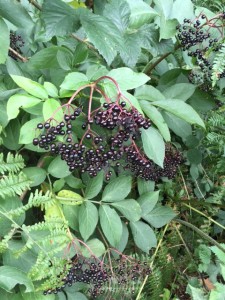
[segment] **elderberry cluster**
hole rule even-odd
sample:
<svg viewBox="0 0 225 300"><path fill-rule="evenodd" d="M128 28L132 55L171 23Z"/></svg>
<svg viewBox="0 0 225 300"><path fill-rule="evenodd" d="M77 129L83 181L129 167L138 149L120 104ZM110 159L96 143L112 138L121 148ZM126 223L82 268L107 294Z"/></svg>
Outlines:
<svg viewBox="0 0 225 300"><path fill-rule="evenodd" d="M190 82L194 84L203 84L207 81L210 82L211 80L213 60L215 53L221 49L222 45L222 35L220 40L217 38L212 38L210 31L213 27L217 28L218 22L217 24L216 20L211 21L207 19L206 15L202 14L194 22L189 19L184 19L183 24L177 26L178 33L177 36L180 43L183 51L187 51L188 56L193 57L196 61L196 63L199 67L201 71L201 76L199 76L199 72L191 72L189 78ZM224 18L224 14L221 14L218 18L218 20ZM221 78L225 76L225 71L219 75Z"/></svg>
<svg viewBox="0 0 225 300"><path fill-rule="evenodd" d="M148 180L153 180L157 181L161 177L167 176L171 179L175 174L173 171L181 163L181 159L178 153L174 149L172 155L174 160L170 160L170 164L165 163L164 169L157 167L137 146L135 142L140 137L141 133L140 128L146 130L151 126L151 122L147 119L133 107L129 110L125 108L126 104L123 100L121 103L105 103L93 113L87 122L83 123L81 127L85 131L80 142L73 142L72 130L73 124L82 112L82 107L75 108L73 112L69 114L64 114L64 120L56 125L52 125L52 119L47 122L38 124L37 129L42 131L38 138L33 139L33 145L34 145L49 151L53 154L59 154L62 160L66 161L70 171L78 170L82 172L86 172L92 177L96 176L100 171L104 170L106 180L109 180L112 174L111 168L115 167L119 173L124 170L128 170L138 177ZM91 129L92 125L102 127L106 133L101 136ZM59 137L63 138L61 142ZM168 162L166 157L165 162Z"/></svg>
<svg viewBox="0 0 225 300"><path fill-rule="evenodd" d="M88 287L88 292L92 299L96 299L99 295L103 295L109 291L113 294L119 286L123 292L124 296L130 297L130 295L135 293L137 283L142 281L145 276L150 274L151 272L150 268L147 266L147 262L143 262L134 260L135 259L130 260L122 258L115 260L111 260L110 266L102 262L96 261L98 260L94 258L90 259L85 258L82 256L76 256L71 262L71 266L67 275L63 278L62 283L59 287L53 289L49 289L43 292L44 295L57 294L63 290L67 286L72 286L72 284L77 282L86 284Z"/></svg>
<svg viewBox="0 0 225 300"><path fill-rule="evenodd" d="M21 35L16 35L14 32L10 31L10 48L11 48L17 52L17 53L22 54L21 47L23 47L25 43L22 38ZM9 51L9 56L13 58L15 60L17 60L17 56L11 51Z"/></svg>

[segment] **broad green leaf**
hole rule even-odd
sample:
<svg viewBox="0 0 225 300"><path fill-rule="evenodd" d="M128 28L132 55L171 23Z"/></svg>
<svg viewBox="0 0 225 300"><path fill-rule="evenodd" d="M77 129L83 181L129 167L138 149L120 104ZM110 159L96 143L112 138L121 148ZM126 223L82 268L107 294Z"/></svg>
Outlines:
<svg viewBox="0 0 225 300"><path fill-rule="evenodd" d="M121 212L123 216L124 216L130 221L134 222L138 221L141 217L141 208L139 204L136 200L132 199L129 199L121 201L112 203L111 204L111 205Z"/></svg>
<svg viewBox="0 0 225 300"><path fill-rule="evenodd" d="M76 72L75 72L68 74L65 78L65 79L60 86L62 88L60 89L69 90L76 90L80 87L84 85L89 84L89 80L88 80L87 76L82 73Z"/></svg>
<svg viewBox="0 0 225 300"><path fill-rule="evenodd" d="M41 99L45 99L48 98L48 94L44 87L40 84L28 78L20 76L15 75L11 75L12 78L17 85L23 89L28 93L33 96Z"/></svg>
<svg viewBox="0 0 225 300"><path fill-rule="evenodd" d="M193 300L207 300L208 298L204 293L202 289L194 287L190 284L188 284L188 291L189 289L191 293L190 293L192 297ZM220 299L216 299L214 300L218 300Z"/></svg>
<svg viewBox="0 0 225 300"><path fill-rule="evenodd" d="M216 246L213 246L209 248L212 250L212 251L216 256L219 260L225 264L225 253L220 249ZM225 249L225 244L223 243L219 244Z"/></svg>
<svg viewBox="0 0 225 300"><path fill-rule="evenodd" d="M168 126L162 116L158 109L157 109L148 102L142 100L140 103L142 108L144 112L149 118L158 128L165 141L169 142L171 139L170 132Z"/></svg>
<svg viewBox="0 0 225 300"><path fill-rule="evenodd" d="M126 198L129 193L130 193L131 189L132 177L130 176L119 176L111 181L105 188L102 195L102 201L109 202L115 202L120 201Z"/></svg>
<svg viewBox="0 0 225 300"><path fill-rule="evenodd" d="M43 122L43 118L35 118L27 122L22 126L20 130L19 143L22 144L28 144L32 143L33 139L37 136L38 132L36 132L37 124L41 123Z"/></svg>
<svg viewBox="0 0 225 300"><path fill-rule="evenodd" d="M55 46L50 46L50 47L42 49L34 54L30 59L29 62L30 67L34 69L42 69L55 68L59 67L59 64L57 58L57 54L60 50L63 51L69 51L66 49L61 47Z"/></svg>
<svg viewBox="0 0 225 300"><path fill-rule="evenodd" d="M175 19L166 20L164 16L161 16L160 21L160 40L164 39L168 39L174 37L176 35L177 31L176 26L179 24L177 20Z"/></svg>
<svg viewBox="0 0 225 300"><path fill-rule="evenodd" d="M121 45L121 37L120 32L116 26L108 19L102 16L97 15L87 12L80 15L81 24L89 40L103 57L106 61L109 66L116 56L118 47L118 45Z"/></svg>
<svg viewBox="0 0 225 300"><path fill-rule="evenodd" d="M137 179L138 189L139 195L145 194L145 193L149 192L153 192L155 187L155 182L153 181L145 181L144 179L140 178Z"/></svg>
<svg viewBox="0 0 225 300"><path fill-rule="evenodd" d="M81 179L79 178L74 177L72 174L70 175L69 176L65 178L66 183L71 187L75 189L79 189L84 187L84 184L83 184Z"/></svg>
<svg viewBox="0 0 225 300"><path fill-rule="evenodd" d="M9 292L16 286L14 285L20 284L25 285L26 289L26 292L30 292L34 290L34 287L32 281L28 278L27 274L18 269L14 267L6 266L1 266L0 269L0 288L1 288Z"/></svg>
<svg viewBox="0 0 225 300"><path fill-rule="evenodd" d="M8 55L9 47L10 44L9 31L8 27L4 20L1 17L0 19L0 33L1 31L0 38L0 43L1 47L0 56L0 64L6 63L5 62L6 60Z"/></svg>
<svg viewBox="0 0 225 300"><path fill-rule="evenodd" d="M121 252L123 252L127 245L129 236L129 232L127 226L123 221L122 224L122 228L123 226L122 235L120 241L116 246L116 250L117 249ZM117 256L117 254L113 252L112 253Z"/></svg>
<svg viewBox="0 0 225 300"><path fill-rule="evenodd" d="M142 216L144 216L153 210L153 209L157 203L159 199L159 191L154 191L156 192L148 192L144 194L141 195L137 200L139 204L141 207L142 212Z"/></svg>
<svg viewBox="0 0 225 300"><path fill-rule="evenodd" d="M32 20L30 16L23 6L19 2L12 0L0 0L0 16L7 20L17 27L22 28L25 30L30 31L32 30L34 22Z"/></svg>
<svg viewBox="0 0 225 300"><path fill-rule="evenodd" d="M66 296L67 296L65 300L75 300L73 299L80 300L88 300L88 299L83 293L79 292L70 292L71 290L70 288L69 292L66 292ZM79 5L84 3L80 2ZM58 300L62 300L64 299L60 299ZM46 300L48 300L47 298Z"/></svg>
<svg viewBox="0 0 225 300"><path fill-rule="evenodd" d="M79 232L79 222L78 222L80 206L75 206L63 205L63 212L65 217L68 222L69 227L70 227L74 230Z"/></svg>
<svg viewBox="0 0 225 300"><path fill-rule="evenodd" d="M89 179L85 192L85 198L90 199L91 199L97 196L101 190L102 188L104 176L104 172L102 171L103 172L99 172L97 176Z"/></svg>
<svg viewBox="0 0 225 300"><path fill-rule="evenodd" d="M122 67L120 68L114 69L110 71L107 75L108 76L114 78L117 82L121 90L128 90L136 88L144 84L150 80L150 78L146 75L143 73L137 73L130 69L126 67Z"/></svg>
<svg viewBox="0 0 225 300"><path fill-rule="evenodd" d="M57 60L59 65L62 70L70 71L72 69L73 63L73 56L71 52L67 51L58 51L57 54Z"/></svg>
<svg viewBox="0 0 225 300"><path fill-rule="evenodd" d="M202 161L202 152L200 150L196 149L189 149L187 152L187 157L190 163L193 164L197 165L201 163Z"/></svg>
<svg viewBox="0 0 225 300"><path fill-rule="evenodd" d="M137 221L139 222L131 222L130 225L134 240L134 241L138 248L147 253L149 253L149 251L152 247L156 247L157 243L157 240L155 234L151 228L150 227L150 226L145 223L141 221Z"/></svg>
<svg viewBox="0 0 225 300"><path fill-rule="evenodd" d="M38 292L28 293L21 291L21 294L23 294L18 296L22 298L18 298L18 299L19 300L55 300L55 295L44 295L43 292ZM13 300L17 300L17 299L10 299Z"/></svg>
<svg viewBox="0 0 225 300"><path fill-rule="evenodd" d="M86 60L88 56L88 50L87 46L83 43L79 43L76 47L73 58L73 63L74 65L79 64Z"/></svg>
<svg viewBox="0 0 225 300"><path fill-rule="evenodd" d="M19 109L20 107L25 108L32 107L36 105L41 102L41 100L32 96L25 94L17 94L10 97L7 103L7 112L8 118L9 120L13 119L17 117L19 113Z"/></svg>
<svg viewBox="0 0 225 300"><path fill-rule="evenodd" d="M162 0L154 0L155 5L156 5L155 9L165 16L166 19L169 19L170 16L173 8L173 0L166 0L168 1Z"/></svg>
<svg viewBox="0 0 225 300"><path fill-rule="evenodd" d="M65 36L79 29L80 25L79 23L79 19L77 11L69 6L69 5L60 0L54 0L54 2L51 1L53 0L45 0L43 4L42 9L41 17L44 22L46 26L46 35L50 38L56 35L57 36Z"/></svg>
<svg viewBox="0 0 225 300"><path fill-rule="evenodd" d="M136 98L140 100L153 101L164 100L166 99L164 95L157 89L154 87L150 85L145 85L140 87L135 90L135 94L134 94Z"/></svg>
<svg viewBox="0 0 225 300"><path fill-rule="evenodd" d="M50 118L54 117L53 123L56 120L60 122L63 120L63 111L60 104L57 100L53 99L48 99L44 102L43 109L43 116L45 121L49 120Z"/></svg>
<svg viewBox="0 0 225 300"><path fill-rule="evenodd" d="M222 283L217 282L214 284L214 288L211 290L209 300L225 300L225 285ZM203 300L208 300L207 296L203 296L206 297L201 299ZM224 268L224 265L221 267ZM223 278L224 280L224 277Z"/></svg>
<svg viewBox="0 0 225 300"><path fill-rule="evenodd" d="M56 97L57 99L58 95L58 91L55 85L50 82L44 82L44 88L45 88L47 92L50 97Z"/></svg>
<svg viewBox="0 0 225 300"><path fill-rule="evenodd" d="M168 99L180 99L184 101L185 101L191 97L195 91L196 87L195 85L188 83L179 83L172 85L173 86L167 88L163 91L163 95Z"/></svg>
<svg viewBox="0 0 225 300"><path fill-rule="evenodd" d="M151 212L143 216L143 219L149 223L151 225L156 228L159 228L165 225L171 221L176 215L176 213L169 207L164 206L160 206L155 208L151 211Z"/></svg>
<svg viewBox="0 0 225 300"><path fill-rule="evenodd" d="M169 100L157 101L151 103L154 105L160 107L169 112L177 116L182 119L191 124L196 124L204 128L205 128L204 122L203 121L198 114L191 106L180 100L174 99L167 99Z"/></svg>
<svg viewBox="0 0 225 300"><path fill-rule="evenodd" d="M25 174L32 182L30 186L31 187L37 186L39 185L45 180L46 176L46 171L43 169L39 167L28 167L23 169L23 173L25 173Z"/></svg>
<svg viewBox="0 0 225 300"><path fill-rule="evenodd" d="M120 242L122 234L122 224L119 216L114 209L111 208L107 205L101 205L99 211L100 221L101 227L105 236L111 245L114 247Z"/></svg>
<svg viewBox="0 0 225 300"><path fill-rule="evenodd" d="M127 102L127 107L131 107L129 106L132 105L142 114L144 114L141 107L139 102L138 99L137 99L131 94L125 91L124 90L123 94L126 98L127 99L129 100L125 102Z"/></svg>
<svg viewBox="0 0 225 300"><path fill-rule="evenodd" d="M79 230L81 234L85 241L89 238L94 231L98 222L98 211L95 205L90 202L91 201L85 201L81 206L79 212Z"/></svg>
<svg viewBox="0 0 225 300"><path fill-rule="evenodd" d="M95 238L96 239L92 239L86 242L87 247L83 246L82 247L82 255L86 257L90 257L94 255L97 257L98 257L102 256L105 252L105 247L103 243L99 240Z"/></svg>
<svg viewBox="0 0 225 300"><path fill-rule="evenodd" d="M153 20L158 14L157 12L146 3L140 0L126 0L130 6L131 12L129 23L129 27L132 28L137 29L141 27L143 25Z"/></svg>
<svg viewBox="0 0 225 300"><path fill-rule="evenodd" d="M48 172L54 177L59 178L63 178L69 176L71 172L69 171L69 167L67 165L65 161L61 160L60 156L57 156L50 164L48 168Z"/></svg>
<svg viewBox="0 0 225 300"><path fill-rule="evenodd" d="M175 18L182 24L185 18L190 19L192 19L191 20L195 18L194 10L194 6L193 1L189 0L175 0L173 6L173 7L170 18ZM201 13L203 13L202 10ZM209 15L208 17L210 18ZM182 10L181 8L182 6Z"/></svg>
<svg viewBox="0 0 225 300"><path fill-rule="evenodd" d="M21 146L19 143L20 125L19 119L17 118L8 123L8 124L5 129L5 134L3 137L3 145L10 150L18 150Z"/></svg>
<svg viewBox="0 0 225 300"><path fill-rule="evenodd" d="M158 131L158 130L152 127L151 127L146 130L141 130L141 136L143 144L144 151L148 158L152 160L158 165L163 168L163 164L165 155L165 144L161 135Z"/></svg>
<svg viewBox="0 0 225 300"><path fill-rule="evenodd" d="M168 126L175 134L179 136L183 139L185 139L192 134L192 129L190 124L189 124L185 121L179 118L174 115L167 112L162 112L163 117L166 122Z"/></svg>

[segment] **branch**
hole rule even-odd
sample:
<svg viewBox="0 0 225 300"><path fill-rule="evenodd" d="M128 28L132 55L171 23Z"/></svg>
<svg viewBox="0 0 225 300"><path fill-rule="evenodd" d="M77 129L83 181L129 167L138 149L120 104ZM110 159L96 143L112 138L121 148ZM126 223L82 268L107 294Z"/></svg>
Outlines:
<svg viewBox="0 0 225 300"><path fill-rule="evenodd" d="M82 43L85 43L88 48L94 50L96 50L94 46L93 46L89 43L87 41L83 40L74 34L71 34L72 37L78 41Z"/></svg>
<svg viewBox="0 0 225 300"><path fill-rule="evenodd" d="M28 0L30 4L31 4L39 10L40 10L41 12L42 8L35 0Z"/></svg>
<svg viewBox="0 0 225 300"><path fill-rule="evenodd" d="M24 63L28 61L28 58L24 57L16 51L10 47L9 46L9 51L10 51L18 58L23 62L24 62Z"/></svg>

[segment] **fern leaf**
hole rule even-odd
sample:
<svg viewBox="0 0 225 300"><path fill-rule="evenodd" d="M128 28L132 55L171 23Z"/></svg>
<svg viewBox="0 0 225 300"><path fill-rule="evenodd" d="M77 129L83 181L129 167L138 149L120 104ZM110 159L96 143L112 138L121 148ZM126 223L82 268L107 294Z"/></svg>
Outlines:
<svg viewBox="0 0 225 300"><path fill-rule="evenodd" d="M6 172L13 173L20 171L25 165L24 166L24 161L21 155L20 154L16 154L15 156L9 152L6 159L6 163L4 160L4 157L2 152L0 155L0 173L3 174Z"/></svg>
<svg viewBox="0 0 225 300"><path fill-rule="evenodd" d="M211 80L212 78L212 85L215 86L216 82L221 78L221 74L223 74L225 69L225 45L223 42L221 49L219 51L216 55L213 62L213 70Z"/></svg>
<svg viewBox="0 0 225 300"><path fill-rule="evenodd" d="M9 174L8 176L4 176L0 181L0 197L5 198L6 196L10 196L21 195L25 190L29 189L31 182L26 176L24 173L20 172L20 173L15 175L13 174Z"/></svg>

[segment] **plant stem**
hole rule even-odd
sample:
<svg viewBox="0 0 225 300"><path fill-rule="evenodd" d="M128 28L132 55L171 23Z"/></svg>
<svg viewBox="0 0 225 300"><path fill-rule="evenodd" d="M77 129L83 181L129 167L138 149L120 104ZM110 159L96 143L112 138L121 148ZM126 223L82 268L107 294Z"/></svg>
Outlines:
<svg viewBox="0 0 225 300"><path fill-rule="evenodd" d="M10 53L11 52L18 58L23 62L24 62L24 63L28 61L28 58L24 57L16 51L10 47L9 48Z"/></svg>
<svg viewBox="0 0 225 300"><path fill-rule="evenodd" d="M41 11L42 9L40 5L34 0L28 0L30 4L31 4L39 10Z"/></svg>
<svg viewBox="0 0 225 300"><path fill-rule="evenodd" d="M162 235L161 239L160 239L156 249L152 257L152 260L149 267L152 268L154 261L155 258L160 248L160 247L162 244L164 236L168 228L169 224L167 224L164 229ZM149 276L150 275L147 275L144 280L141 287L140 288L138 294L136 298L136 300L139 300L144 287L146 283Z"/></svg>

